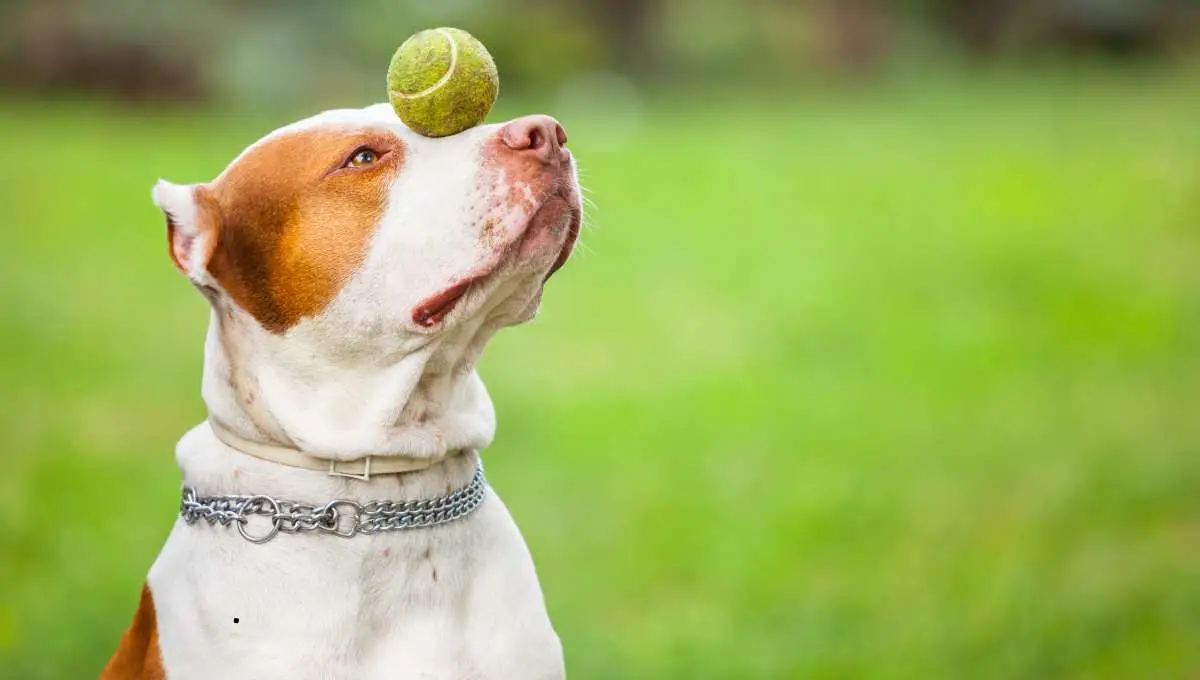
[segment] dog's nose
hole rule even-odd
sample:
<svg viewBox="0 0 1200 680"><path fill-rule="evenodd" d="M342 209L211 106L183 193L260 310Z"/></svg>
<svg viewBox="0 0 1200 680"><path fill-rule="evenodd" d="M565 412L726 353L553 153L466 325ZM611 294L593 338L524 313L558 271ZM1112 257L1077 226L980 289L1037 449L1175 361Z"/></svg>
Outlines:
<svg viewBox="0 0 1200 680"><path fill-rule="evenodd" d="M552 117L545 115L532 115L516 119L503 126L499 133L501 139L506 146L515 151L534 154L544 162L551 163L563 160L568 153L563 148L567 141L567 135L562 126Z"/></svg>

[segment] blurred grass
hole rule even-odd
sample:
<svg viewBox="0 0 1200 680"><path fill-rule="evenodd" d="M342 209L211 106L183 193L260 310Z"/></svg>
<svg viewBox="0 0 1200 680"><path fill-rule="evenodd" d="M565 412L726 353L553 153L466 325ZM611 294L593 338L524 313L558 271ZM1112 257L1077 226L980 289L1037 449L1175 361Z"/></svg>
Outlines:
<svg viewBox="0 0 1200 680"><path fill-rule="evenodd" d="M655 103L631 136L596 113L564 119L596 204L582 254L553 283L538 323L500 335L481 364L501 420L488 471L530 543L573 678L1200 678L1200 98L1191 74L925 79L869 91L768 99ZM208 179L252 139L282 122L179 112L155 115L97 106L10 103L0 109L0 434L0 678L94 677L128 622L143 578L172 522L178 495L173 442L204 415L198 396L204 305L167 264L161 220L149 203L148 188L160 174L178 182Z"/></svg>

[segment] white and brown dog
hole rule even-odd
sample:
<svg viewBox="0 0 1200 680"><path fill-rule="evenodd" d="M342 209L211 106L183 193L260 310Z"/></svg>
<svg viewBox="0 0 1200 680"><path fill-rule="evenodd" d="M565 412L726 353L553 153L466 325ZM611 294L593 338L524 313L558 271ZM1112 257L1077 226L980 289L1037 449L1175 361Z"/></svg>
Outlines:
<svg viewBox="0 0 1200 680"><path fill-rule="evenodd" d="M493 406L473 366L487 340L499 329L534 317L545 280L567 260L579 231L581 210L576 171L562 127L549 116L526 117L436 140L417 136L403 126L387 104L328 112L279 129L247 148L211 183L183 186L159 181L153 199L166 215L170 258L212 305L201 390L211 418L182 437L175 454L194 507L207 508L209 523L178 520L149 574L135 620L102 675L102 680L227 678L252 680L495 679L547 680L565 677L560 643L550 624L529 551L502 502L487 489L457 517L433 527L368 532L350 510L431 498L433 505L478 486L478 452L492 441L495 425ZM324 530L277 534L283 501ZM246 503L270 510L255 518ZM242 536L274 539L255 545Z"/></svg>

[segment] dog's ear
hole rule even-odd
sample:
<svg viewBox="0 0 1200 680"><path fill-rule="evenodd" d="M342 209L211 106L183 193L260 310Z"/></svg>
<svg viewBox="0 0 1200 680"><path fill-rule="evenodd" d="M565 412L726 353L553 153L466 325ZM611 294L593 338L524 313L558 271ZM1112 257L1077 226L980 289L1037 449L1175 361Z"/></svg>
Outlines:
<svg viewBox="0 0 1200 680"><path fill-rule="evenodd" d="M176 268L195 283L206 283L209 277L206 269L212 257L216 244L215 224L205 213L201 193L203 189L195 185L179 185L160 179L154 186L151 193L153 202L165 214L169 255Z"/></svg>

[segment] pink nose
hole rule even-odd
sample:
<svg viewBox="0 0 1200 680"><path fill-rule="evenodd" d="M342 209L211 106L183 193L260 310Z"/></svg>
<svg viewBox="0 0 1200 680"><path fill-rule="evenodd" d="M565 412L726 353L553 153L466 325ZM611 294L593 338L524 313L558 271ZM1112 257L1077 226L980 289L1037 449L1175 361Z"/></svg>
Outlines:
<svg viewBox="0 0 1200 680"><path fill-rule="evenodd" d="M545 163L552 163L564 160L568 154L563 147L567 141L566 131L554 118L544 115L533 115L519 118L507 123L498 134L505 145L515 151L533 154Z"/></svg>

